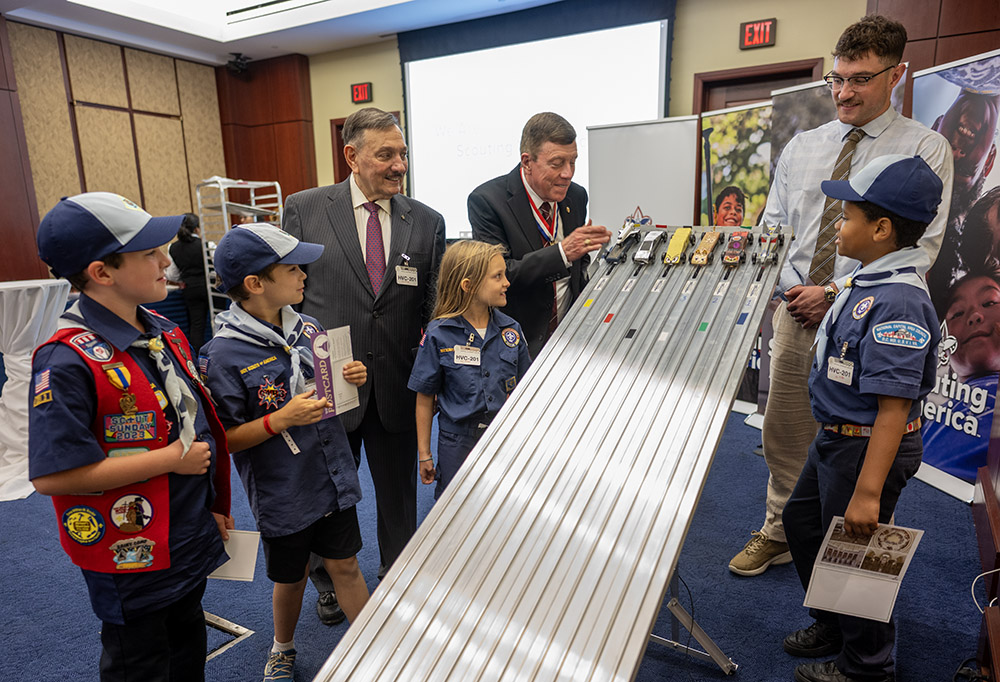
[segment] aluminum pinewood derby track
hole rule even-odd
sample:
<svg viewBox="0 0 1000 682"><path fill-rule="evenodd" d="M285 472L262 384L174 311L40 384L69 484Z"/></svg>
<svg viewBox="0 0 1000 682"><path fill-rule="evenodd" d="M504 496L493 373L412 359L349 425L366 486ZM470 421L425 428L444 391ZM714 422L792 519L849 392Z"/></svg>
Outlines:
<svg viewBox="0 0 1000 682"><path fill-rule="evenodd" d="M744 369L791 238L788 228L773 261L753 265L750 253L765 253L755 230L746 262L730 270L721 263L725 240L706 267L660 265L665 240L651 265L597 263L589 284L496 419L315 678L322 681L523 680L628 680L634 677L674 569Z"/></svg>

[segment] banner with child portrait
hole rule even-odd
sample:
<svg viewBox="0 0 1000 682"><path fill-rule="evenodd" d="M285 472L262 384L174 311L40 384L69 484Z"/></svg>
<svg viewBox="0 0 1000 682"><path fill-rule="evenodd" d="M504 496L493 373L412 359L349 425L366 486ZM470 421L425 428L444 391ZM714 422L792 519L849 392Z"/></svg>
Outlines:
<svg viewBox="0 0 1000 682"><path fill-rule="evenodd" d="M913 89L913 118L941 133L953 148L954 179L951 203L939 209L948 211L948 219L940 253L926 280L941 323L942 338L936 387L922 405L924 462L968 482L974 482L977 469L986 463L1000 364L1000 170L996 169L998 110L1000 103L1000 50L915 73Z"/></svg>

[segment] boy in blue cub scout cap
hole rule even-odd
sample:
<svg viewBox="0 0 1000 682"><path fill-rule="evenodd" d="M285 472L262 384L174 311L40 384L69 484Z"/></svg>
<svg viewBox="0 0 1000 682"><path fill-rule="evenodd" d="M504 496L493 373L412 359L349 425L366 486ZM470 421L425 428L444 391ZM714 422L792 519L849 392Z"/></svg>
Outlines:
<svg viewBox="0 0 1000 682"><path fill-rule="evenodd" d="M165 269L169 261L160 248L175 237L183 216L153 217L124 196L94 191L61 200L41 221L37 236L39 254L57 276L66 277L82 294L60 319L57 333L37 350L33 359L29 429L29 476L38 492L53 497L62 547L83 571L93 610L102 621L101 679L204 679L206 633L201 601L208 574L227 560L222 541L233 526L229 513L229 462L224 431L199 380L187 341L173 323L141 306L166 297Z"/></svg>
<svg viewBox="0 0 1000 682"><path fill-rule="evenodd" d="M339 417L323 419L329 400L315 398L312 338L322 330L316 319L296 313L290 306L302 302L306 275L299 266L317 261L324 246L300 241L276 227L259 224L232 228L220 241L213 258L221 288L235 303L216 318L219 333L201 349L201 370L214 398L263 540L268 577L274 582L273 595L274 642L264 672L264 680L291 679L296 652L294 634L304 592L310 552L323 558L344 614L353 622L369 597L356 557L362 544L355 506L362 496L355 461ZM366 383L367 369L360 361L351 361L341 369L344 379L358 386Z"/></svg>
<svg viewBox="0 0 1000 682"><path fill-rule="evenodd" d="M919 407L935 383L936 349L940 336L938 321L920 271L926 271L927 254L914 246L938 210L943 182L919 156L889 155L877 158L847 181L823 181L822 192L843 202L843 217L838 226L837 253L861 261L819 326L809 385L813 415L823 425L809 449L807 461L782 515L790 550L803 587L807 588L818 551L833 516L844 516L844 533L866 539L891 518L901 490L920 465L922 454ZM835 660L797 666L794 677L799 681L894 680L894 623L885 623L811 609L815 623L785 638L784 649L795 656L816 657L839 654Z"/></svg>

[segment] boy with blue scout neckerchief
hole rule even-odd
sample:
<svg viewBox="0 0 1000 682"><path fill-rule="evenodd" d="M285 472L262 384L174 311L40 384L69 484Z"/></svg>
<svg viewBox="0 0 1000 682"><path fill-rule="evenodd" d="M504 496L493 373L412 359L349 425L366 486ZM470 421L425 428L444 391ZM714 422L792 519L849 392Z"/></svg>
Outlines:
<svg viewBox="0 0 1000 682"><path fill-rule="evenodd" d="M186 339L172 322L143 308L141 304L161 300L167 295L164 271L169 261L160 248L175 236L184 216L153 217L125 197L101 191L64 198L42 219L37 236L39 254L57 276L67 278L82 295L60 319L57 333L37 350L33 359L29 428L29 475L38 493L53 496L62 546L83 572L94 612L102 621L101 680L204 680L206 632L201 602L207 575L227 560L222 541L233 526L229 513L229 462L224 432L199 381Z"/></svg>
<svg viewBox="0 0 1000 682"><path fill-rule="evenodd" d="M292 678L296 655L294 636L306 582L306 572L311 552L323 557L345 615L353 622L369 597L356 557L362 543L355 507L362 494L352 451L339 417L322 419L330 400L316 398L306 383L315 378L311 339L322 330L316 319L296 313L290 306L302 302L306 275L299 266L315 262L323 252L323 245L302 242L272 225L258 224L233 228L220 241L213 258L221 287L235 303L216 317L219 333L201 349L203 374L212 393L263 540L268 577L274 582L273 599L274 639L264 673L264 681ZM358 386L366 383L367 369L360 361L351 361L341 369L344 379Z"/></svg>
<svg viewBox="0 0 1000 682"><path fill-rule="evenodd" d="M936 214L942 191L942 181L919 156L891 155L879 157L847 181L823 181L823 193L843 201L843 218L838 225L838 253L861 262L819 326L809 385L813 415L822 426L810 448L805 467L782 515L792 556L802 584L807 587L818 551L833 516L845 516L844 532L865 538L890 519L902 488L919 467L922 454L919 405L935 383L936 348L940 338L938 321L923 279L916 272L925 270L927 254L914 246ZM894 625L812 609L816 623L785 638L784 649L793 655L812 657L840 654L835 660L799 665L794 672L798 682L838 682L848 680L894 680Z"/></svg>

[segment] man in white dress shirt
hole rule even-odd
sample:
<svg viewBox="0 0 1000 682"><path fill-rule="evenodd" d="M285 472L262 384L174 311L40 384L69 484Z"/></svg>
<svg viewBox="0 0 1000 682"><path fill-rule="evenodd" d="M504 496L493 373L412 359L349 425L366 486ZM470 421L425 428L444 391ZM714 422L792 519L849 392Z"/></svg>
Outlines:
<svg viewBox="0 0 1000 682"><path fill-rule="evenodd" d="M952 184L952 154L946 139L923 125L900 115L891 107L890 96L907 69L901 62L907 33L901 24L873 14L848 27L836 43L834 68L826 77L837 111L837 120L795 136L781 152L762 219L766 225L790 225L796 233L776 291L781 300L773 318L774 336L772 347L770 385L763 427L763 450L770 472L767 490L765 523L728 565L732 572L746 576L760 575L771 565L791 563L781 518L784 505L797 481L818 426L811 413L808 386L815 329L858 261L837 256L835 223L839 219L840 203L827 204L820 185L823 180L844 179L843 173L864 167L871 159L888 154L921 155L945 184L941 206L949 206ZM940 211L918 244L933 262L941 246L947 211ZM831 642L819 646L818 657L840 649Z"/></svg>

